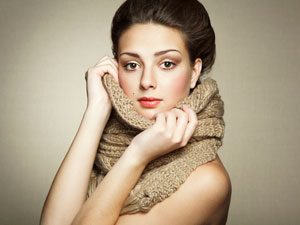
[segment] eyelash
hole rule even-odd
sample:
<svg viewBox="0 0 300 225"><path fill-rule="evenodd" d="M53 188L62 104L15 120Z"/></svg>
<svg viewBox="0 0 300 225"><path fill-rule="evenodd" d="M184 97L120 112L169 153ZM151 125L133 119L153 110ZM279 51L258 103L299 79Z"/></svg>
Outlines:
<svg viewBox="0 0 300 225"><path fill-rule="evenodd" d="M175 66L177 65L173 62L171 61L164 61L163 64L166 63L170 63L174 66L170 68L166 68L163 70L172 70L174 67ZM128 63L123 66L125 69L125 70L129 71L133 71L134 70L127 69L127 66L131 64L136 64L137 66L137 63L130 62L132 63Z"/></svg>

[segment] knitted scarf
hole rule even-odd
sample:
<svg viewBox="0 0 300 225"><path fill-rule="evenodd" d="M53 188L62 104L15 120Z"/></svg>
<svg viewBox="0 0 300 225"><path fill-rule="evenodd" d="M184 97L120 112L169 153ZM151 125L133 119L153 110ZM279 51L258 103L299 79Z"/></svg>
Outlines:
<svg viewBox="0 0 300 225"><path fill-rule="evenodd" d="M159 157L148 163L137 183L129 195L122 208L120 215L141 212L147 212L156 204L162 201L174 193L193 171L199 166L215 159L218 150L222 145L222 140L224 136L225 123L223 119L224 109L224 104L219 93L216 81L211 78L206 78L199 84L194 89L189 95L177 103L176 107L181 109L184 104L188 105L196 112L198 120L198 124L192 136L186 146L178 149ZM89 198L97 186L130 144L132 139L139 133L154 124L155 121L148 119L137 113L133 106L133 101L128 98L110 73L103 76L103 82L104 86L107 91L112 103L112 111L102 135L97 152L88 188L87 198Z"/></svg>

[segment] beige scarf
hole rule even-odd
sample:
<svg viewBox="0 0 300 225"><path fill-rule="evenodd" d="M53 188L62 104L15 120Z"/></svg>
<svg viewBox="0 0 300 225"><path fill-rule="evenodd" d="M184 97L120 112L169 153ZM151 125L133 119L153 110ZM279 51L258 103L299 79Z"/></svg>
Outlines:
<svg viewBox="0 0 300 225"><path fill-rule="evenodd" d="M225 123L223 119L224 111L224 104L219 93L216 81L210 78L207 78L200 83L195 88L186 98L177 103L176 107L182 109L183 104L189 105L197 114L198 124L191 138L186 146L164 155L150 162L144 170L140 178L128 197L124 204L120 215L141 212L147 212L157 203L162 201L174 193L187 178L195 168L216 158L217 151L222 145L222 140L224 136ZM133 106L133 102L128 98L110 73L103 76L103 82L106 89L112 102L113 109L102 135L95 160L87 194L87 198L89 198L100 182L130 144L132 139L140 132L153 125L155 121L149 120L136 112Z"/></svg>

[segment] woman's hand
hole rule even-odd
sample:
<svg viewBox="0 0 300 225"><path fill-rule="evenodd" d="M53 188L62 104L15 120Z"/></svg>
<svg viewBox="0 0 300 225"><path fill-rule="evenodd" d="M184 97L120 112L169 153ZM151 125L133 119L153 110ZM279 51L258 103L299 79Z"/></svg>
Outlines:
<svg viewBox="0 0 300 225"><path fill-rule="evenodd" d="M196 114L190 107L184 106L182 110L175 108L168 111L164 112L157 113L155 118L156 120L154 124L149 128L145 130L133 138L131 145L133 145L134 153L142 162L147 164L152 160L160 156L168 153L174 150L185 146L193 134L198 122Z"/></svg>
<svg viewBox="0 0 300 225"><path fill-rule="evenodd" d="M88 102L87 101L88 106L95 103L101 103L108 104L108 106L111 110L111 102L102 82L102 76L107 73L111 74L116 80L118 83L118 64L116 60L108 56L104 56L99 62L97 62L95 66L89 68L85 74L86 86Z"/></svg>

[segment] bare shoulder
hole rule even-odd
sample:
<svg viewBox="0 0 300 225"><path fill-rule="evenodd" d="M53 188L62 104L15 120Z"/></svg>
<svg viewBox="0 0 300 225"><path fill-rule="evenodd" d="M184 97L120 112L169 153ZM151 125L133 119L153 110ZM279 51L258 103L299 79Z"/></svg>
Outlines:
<svg viewBox="0 0 300 225"><path fill-rule="evenodd" d="M226 170L218 156L215 160L214 160L198 167L194 170L183 184L179 188L176 192L162 202L157 204L147 213L138 213L130 215L124 215L120 217L117 225L137 224L141 224L145 225L150 224L162 225L166 224L179 225L222 225L226 224L231 196L231 185L230 178Z"/></svg>
<svg viewBox="0 0 300 225"><path fill-rule="evenodd" d="M230 195L231 193L231 184L230 177L219 157L217 155L216 159L203 165L196 168L186 181L186 185L196 186L194 187L200 188L201 191L209 192L215 192L215 197L220 197L218 198L227 197L229 193Z"/></svg>
<svg viewBox="0 0 300 225"><path fill-rule="evenodd" d="M189 187L195 190L191 190L197 195L195 197L199 202L196 208L203 209L202 219L204 220L205 224L214 225L219 225L226 224L230 204L232 188L230 177L219 157L217 156L215 160L198 167L189 177L185 183L185 184L191 186Z"/></svg>

